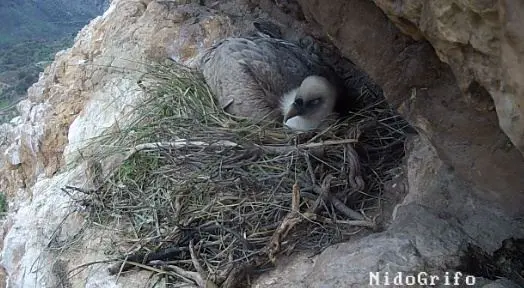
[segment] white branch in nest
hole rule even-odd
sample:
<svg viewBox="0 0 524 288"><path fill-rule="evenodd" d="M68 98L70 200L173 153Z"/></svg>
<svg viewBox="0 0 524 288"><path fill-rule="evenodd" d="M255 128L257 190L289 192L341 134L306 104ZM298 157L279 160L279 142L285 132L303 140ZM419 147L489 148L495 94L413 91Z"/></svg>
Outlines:
<svg viewBox="0 0 524 288"><path fill-rule="evenodd" d="M122 162L128 159L136 153L146 150L154 150L174 148L191 147L240 147L240 145L234 142L226 140L221 140L214 142L210 143L202 141L193 141L185 139L180 139L175 141L167 142L160 142L146 143L140 144L128 151L124 158L121 160Z"/></svg>
<svg viewBox="0 0 524 288"><path fill-rule="evenodd" d="M239 144L228 140L220 140L215 142L195 141L184 139L174 140L176 141L166 142L144 143L136 146L128 152L126 159L139 151L148 150L156 150L162 148L168 149L169 148L196 147L243 147ZM299 149L312 149L327 146L347 144L352 143L356 143L358 139L343 139L339 140L331 140L319 142L306 143L297 145L278 146L264 145L255 145L267 151L283 153Z"/></svg>
<svg viewBox="0 0 524 288"><path fill-rule="evenodd" d="M171 148L194 147L239 147L240 145L234 142L226 140L221 140L214 142L210 143L202 141L193 141L185 139L175 140L177 141L166 142L162 142L148 143L140 144L135 147L129 152L133 154L140 151L147 150L152 150L162 148Z"/></svg>
<svg viewBox="0 0 524 288"><path fill-rule="evenodd" d="M193 147L230 147L234 148L236 147L241 148L242 146L235 142L227 140L219 140L214 142L196 141L185 139L176 139L178 140L167 142L156 142L139 144L131 149L121 159L117 160L122 163L138 152L146 150L154 150L174 148ZM319 142L306 143L297 145L276 146L266 145L254 145L268 152L279 153L288 153L300 149L311 149L335 145L341 145L358 142L358 139L343 139L339 140L331 140ZM116 169L108 172L108 179L115 173ZM115 168L119 166L115 164Z"/></svg>

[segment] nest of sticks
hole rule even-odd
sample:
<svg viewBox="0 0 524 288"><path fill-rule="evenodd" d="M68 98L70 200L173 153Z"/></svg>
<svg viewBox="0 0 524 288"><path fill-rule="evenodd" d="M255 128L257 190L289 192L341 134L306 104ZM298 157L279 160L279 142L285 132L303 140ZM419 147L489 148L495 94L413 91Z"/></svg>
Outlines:
<svg viewBox="0 0 524 288"><path fill-rule="evenodd" d="M391 171L398 166L403 156L405 135L408 124L386 104L380 92L363 85L361 91L360 107L346 118L325 130L315 134L287 132L279 123L258 122L229 115L219 108L200 74L186 68L174 65L158 65L148 76L149 84L145 86L151 95L135 112L139 117L126 127L97 141L106 147L105 153L97 156L101 162L109 153L126 151L125 161L97 185L95 192L84 191L74 198L88 209L90 222L100 224L117 223L126 227L128 240L114 249L121 259L111 266L110 272L116 274L137 267L156 272L170 283L183 282L202 287L227 287L244 286L251 275L274 264L278 256L300 250L318 252L330 245L346 240L360 231L374 231L379 226L375 219L379 215L383 183L393 176Z"/></svg>

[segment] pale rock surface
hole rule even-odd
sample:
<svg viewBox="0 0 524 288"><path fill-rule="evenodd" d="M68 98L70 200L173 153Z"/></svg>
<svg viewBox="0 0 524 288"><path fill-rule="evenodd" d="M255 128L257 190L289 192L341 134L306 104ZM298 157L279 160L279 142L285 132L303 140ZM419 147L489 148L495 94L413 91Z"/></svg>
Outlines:
<svg viewBox="0 0 524 288"><path fill-rule="evenodd" d="M501 211L495 210L472 193L473 188L462 180L440 160L428 141L417 137L411 143L407 163L409 192L404 201L396 207L392 223L386 231L328 248L316 257L309 258L305 255L295 260L280 264L275 271L262 276L256 280L254 287L389 287L385 285L371 286L369 272L389 272L391 276L398 272L415 274L422 271L434 275L444 277L446 271L452 274L459 261L460 253L467 243L475 243L487 251L492 252L500 246L502 240L511 236L524 237L524 223L518 219L507 216ZM512 282L504 280L493 283L489 280L478 278L476 283L490 285L485 287L514 287ZM447 287L441 283L438 287Z"/></svg>
<svg viewBox="0 0 524 288"><path fill-rule="evenodd" d="M482 288L518 288L520 287L516 284L506 279L500 279L484 285Z"/></svg>
<svg viewBox="0 0 524 288"><path fill-rule="evenodd" d="M468 98L468 102L476 109L485 110L496 108L500 126L519 150L524 154L524 33L521 28L524 24L524 2L516 0L492 1L474 1L452 0L437 1L411 0L394 1L386 0L376 0L374 1L397 26L407 34L419 39L423 37L431 43L440 59L449 64L457 78L459 86Z"/></svg>

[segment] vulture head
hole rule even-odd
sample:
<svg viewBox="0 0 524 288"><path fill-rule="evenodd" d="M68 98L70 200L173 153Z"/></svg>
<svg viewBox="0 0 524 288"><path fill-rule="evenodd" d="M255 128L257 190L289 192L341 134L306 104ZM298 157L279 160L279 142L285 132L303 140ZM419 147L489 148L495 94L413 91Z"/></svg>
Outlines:
<svg viewBox="0 0 524 288"><path fill-rule="evenodd" d="M300 131L308 131L316 129L320 127L324 121L333 116L338 95L336 87L325 78L320 76L309 76L304 79L299 87L283 95L281 103L281 108L283 116L284 125L293 130Z"/></svg>

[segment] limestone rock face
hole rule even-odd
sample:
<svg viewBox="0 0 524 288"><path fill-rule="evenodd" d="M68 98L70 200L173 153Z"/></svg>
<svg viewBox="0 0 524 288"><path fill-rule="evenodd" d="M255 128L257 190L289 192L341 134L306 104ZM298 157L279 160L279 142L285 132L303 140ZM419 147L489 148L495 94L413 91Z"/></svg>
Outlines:
<svg viewBox="0 0 524 288"><path fill-rule="evenodd" d="M376 0L375 2L402 31L417 38L423 37L431 43L441 60L449 64L457 78L459 86L466 96L469 104L475 109L484 110L496 109L500 126L519 150L524 153L524 77L524 67L523 63L524 51L524 33L521 28L524 23L522 16L524 9L524 2L511 0L497 1L476 0L472 1L455 0L437 1L409 0L398 1Z"/></svg>
<svg viewBox="0 0 524 288"><path fill-rule="evenodd" d="M28 98L18 105L20 116L1 126L0 187L9 197L11 204L2 245L2 265L9 276L10 287L53 287L59 284L77 287L131 287L129 283L146 282L146 279L138 280L145 273L140 273L117 285L114 277L108 275L104 265L95 265L68 280L62 272L91 261L106 259L103 248L106 240L112 238L100 231L91 231L86 239L81 239L79 251L64 254L48 248L62 245L77 233L83 220L81 214L74 212L69 197L59 189L67 185L82 186L89 182L85 177L90 165L75 162L78 151L87 147L92 139L111 129L116 129L131 119L138 100L142 99L144 92L137 84L138 80L152 68L151 63L162 63L169 58L171 47L175 46L181 51L193 51L182 55L190 61L202 50L208 47L221 37L227 36L233 31L224 26L231 22L231 18L207 12L205 7L186 1L182 4L166 1L154 1L114 0L103 16L96 18L77 35L73 47L57 54L54 62L40 75L40 79L28 90ZM205 39L196 37L181 37L180 32L199 30L206 35ZM239 31L247 26L237 26Z"/></svg>
<svg viewBox="0 0 524 288"><path fill-rule="evenodd" d="M58 286L93 287L134 287L136 283L146 283L149 273L139 273L116 283L116 277L108 275L105 264L92 265L70 278L63 272L89 262L107 259L104 246L117 234L100 231L87 231L85 238L75 240L80 249L59 254L57 248L68 244L67 239L74 238L84 220L71 204L71 199L60 189L67 185L88 187L97 181L89 174L93 167L102 167L103 172L116 164L110 159L106 163L94 163L78 161L79 151L88 150L91 139L107 131L116 131L134 116L136 105L145 94L137 82L153 68L153 63L162 63L170 58L186 65L194 64L200 53L222 38L243 33L252 27L253 20L268 17L268 13L280 13L277 9L266 13L257 5L244 0L212 1L205 7L197 1L114 0L104 15L93 20L77 35L73 47L57 54L54 61L40 76L39 81L29 89L27 98L18 105L20 116L0 126L0 187L10 200L9 214L4 224L1 263L8 275L10 287L53 287ZM289 31L299 35L300 24L287 17ZM269 0L260 5L272 7Z"/></svg>
<svg viewBox="0 0 524 288"><path fill-rule="evenodd" d="M420 132L425 134L436 148L440 157L462 176L480 189L478 193L496 205L514 213L524 213L521 207L524 200L524 176L524 158L521 153L523 120L521 102L524 98L520 88L523 82L515 80L521 76L524 65L516 61L524 54L518 52L518 48L523 42L518 40L522 29L514 28L524 18L514 16L523 11L519 1L501 1L508 4L500 7L493 1L383 1L349 0L332 0L329 5L323 5L320 0L298 0L307 18L322 30L346 56L368 73L383 89L387 100ZM502 13L510 2L512 6L510 15ZM501 38L503 34L513 39L506 44ZM499 13L506 15L503 22L497 17ZM502 23L513 31L501 29ZM386 11L387 18L377 5ZM490 105L495 102L496 112ZM510 139L503 133L500 127L506 132ZM511 78L502 74L512 74ZM438 57L450 64L443 63Z"/></svg>

